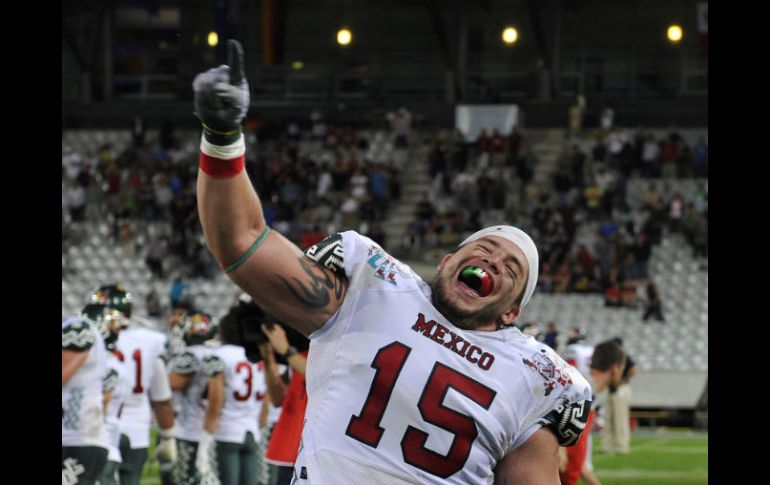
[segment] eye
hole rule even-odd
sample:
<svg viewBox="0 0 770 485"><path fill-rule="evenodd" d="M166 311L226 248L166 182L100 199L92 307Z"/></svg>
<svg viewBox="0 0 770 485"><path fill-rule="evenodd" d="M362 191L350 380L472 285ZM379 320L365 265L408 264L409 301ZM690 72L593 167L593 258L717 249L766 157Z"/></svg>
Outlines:
<svg viewBox="0 0 770 485"><path fill-rule="evenodd" d="M477 247L486 253L490 254L490 251L484 246L480 245Z"/></svg>
<svg viewBox="0 0 770 485"><path fill-rule="evenodd" d="M511 266L506 266L506 268L508 271L509 275L514 282L514 284L516 280L516 276Z"/></svg>

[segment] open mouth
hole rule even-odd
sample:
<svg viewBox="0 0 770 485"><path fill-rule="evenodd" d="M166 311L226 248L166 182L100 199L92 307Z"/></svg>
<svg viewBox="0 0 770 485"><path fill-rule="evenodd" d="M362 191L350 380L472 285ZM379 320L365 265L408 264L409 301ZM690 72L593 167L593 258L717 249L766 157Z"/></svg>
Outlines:
<svg viewBox="0 0 770 485"><path fill-rule="evenodd" d="M489 295L493 288L493 280L489 273L483 269L475 266L468 266L463 269L458 276L458 281L465 285L479 297L484 297Z"/></svg>

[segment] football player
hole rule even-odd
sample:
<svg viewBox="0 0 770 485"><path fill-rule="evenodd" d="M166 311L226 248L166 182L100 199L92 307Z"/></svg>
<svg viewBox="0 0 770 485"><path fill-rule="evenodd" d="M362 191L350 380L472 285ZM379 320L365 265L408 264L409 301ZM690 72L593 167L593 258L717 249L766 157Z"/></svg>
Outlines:
<svg viewBox="0 0 770 485"><path fill-rule="evenodd" d="M107 371L107 355L103 340L95 324L86 317L79 314L62 320L62 484L73 485L92 485L106 464L108 452L108 440L104 421L102 381Z"/></svg>
<svg viewBox="0 0 770 485"><path fill-rule="evenodd" d="M155 414L160 430L161 441L157 448L157 457L160 463L171 462L175 459L175 444L173 440L174 417L171 402L171 393L165 364L161 358L165 345L166 337L160 332L132 324L133 297L121 284L103 285L92 294L89 303L104 305L122 314L125 319L127 327L120 332L117 342L117 349L124 357L125 370L129 377L129 392L125 397L119 423L120 437L119 447L122 461L119 467L120 485L138 485L147 456L151 423L151 411Z"/></svg>
<svg viewBox="0 0 770 485"><path fill-rule="evenodd" d="M538 251L528 234L512 226L493 226L474 233L438 262L436 276L431 285L368 238L353 231L333 235L304 252L266 224L260 201L244 169L245 144L240 124L248 109L249 92L243 69L243 53L238 41L229 41L229 63L197 75L193 84L196 113L203 125L197 193L200 219L209 248L229 276L268 313L306 334L310 340L306 379L308 401L294 484L321 484L386 483L390 484L453 483L559 484L558 446L574 444L582 433L591 404L591 389L584 378L548 347L521 333L514 324L532 297L538 277Z"/></svg>
<svg viewBox="0 0 770 485"><path fill-rule="evenodd" d="M185 347L183 351L172 356L170 364L170 381L173 391L179 391L180 399L175 431L177 439L178 455L173 471L173 477L176 485L192 485L218 483L215 445L213 435L219 424L224 392L224 362L215 354L214 349L219 343L213 340L217 335L218 325L209 315L199 311L193 311L185 314L179 322Z"/></svg>

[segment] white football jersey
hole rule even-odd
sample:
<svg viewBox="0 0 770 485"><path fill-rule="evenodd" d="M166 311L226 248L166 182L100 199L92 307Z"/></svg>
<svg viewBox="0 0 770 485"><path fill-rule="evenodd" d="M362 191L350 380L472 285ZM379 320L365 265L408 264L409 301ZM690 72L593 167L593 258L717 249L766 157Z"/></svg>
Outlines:
<svg viewBox="0 0 770 485"><path fill-rule="evenodd" d="M404 264L394 259L370 239L350 231L330 237L307 250L308 257L346 275L351 285L341 307L322 328L312 334L307 369L308 402L300 451L295 467L298 484L413 484L417 483L492 484L497 463L544 425L553 431L561 445L574 445L583 429L590 409L591 390L585 379L550 348L512 327L493 332L462 330L448 321L432 306L430 286Z"/></svg>
<svg viewBox="0 0 770 485"><path fill-rule="evenodd" d="M172 356L169 371L184 374L192 374L190 381L184 389L175 394L174 398L179 397L179 410L175 420L175 437L189 441L198 442L202 434L205 410L207 404L206 393L209 378L216 373L224 371L222 361L213 353L214 349L201 345L188 346L183 352Z"/></svg>
<svg viewBox="0 0 770 485"><path fill-rule="evenodd" d="M81 352L88 351L88 356L72 377L62 387L62 446L95 446L107 448L107 438L104 422L102 386L102 380L107 370L107 356L105 346L99 330L87 319L78 315L62 320L62 349Z"/></svg>
<svg viewBox="0 0 770 485"><path fill-rule="evenodd" d="M107 361L108 371L103 382L103 392L111 392L110 398L105 415L105 426L107 434L108 452L108 460L119 463L122 462L119 446L120 431L119 422L123 406L124 400L130 391L129 385L129 375L122 359L122 354L108 353Z"/></svg>
<svg viewBox="0 0 770 485"><path fill-rule="evenodd" d="M245 443L246 433L250 431L256 441L259 441L258 418L266 392L266 385L263 370L256 364L247 360L244 347L232 345L223 345L215 350L216 355L223 361L225 372L225 395L218 428L214 434L214 438L218 441L236 443Z"/></svg>
<svg viewBox="0 0 770 485"><path fill-rule="evenodd" d="M149 441L151 422L151 413L150 400L148 394L156 367L155 363L164 351L166 343L166 336L160 332L137 326L132 326L120 332L117 342L117 348L123 356L129 383L129 391L124 400L124 405L119 424L120 433L129 436L131 449L145 448L149 447Z"/></svg>

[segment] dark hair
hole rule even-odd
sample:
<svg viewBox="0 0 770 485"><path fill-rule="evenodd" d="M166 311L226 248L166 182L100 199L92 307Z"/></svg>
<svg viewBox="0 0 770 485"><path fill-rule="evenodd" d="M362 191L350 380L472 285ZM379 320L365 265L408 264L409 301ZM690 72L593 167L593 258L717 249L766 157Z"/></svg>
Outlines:
<svg viewBox="0 0 770 485"><path fill-rule="evenodd" d="M597 345L594 350L591 360L591 369L595 369L604 372L610 370L613 366L618 364L622 367L625 365L626 355L623 349L616 343L612 341L606 341Z"/></svg>
<svg viewBox="0 0 770 485"><path fill-rule="evenodd" d="M221 339L225 344L240 345L244 345L244 340L252 340L243 334L245 329L254 331L245 333L254 335L260 342L266 340L260 329L260 324L271 322L270 317L255 303L250 301L248 302L240 302L233 306L224 317L220 320L220 333ZM264 338L259 339L259 335Z"/></svg>

